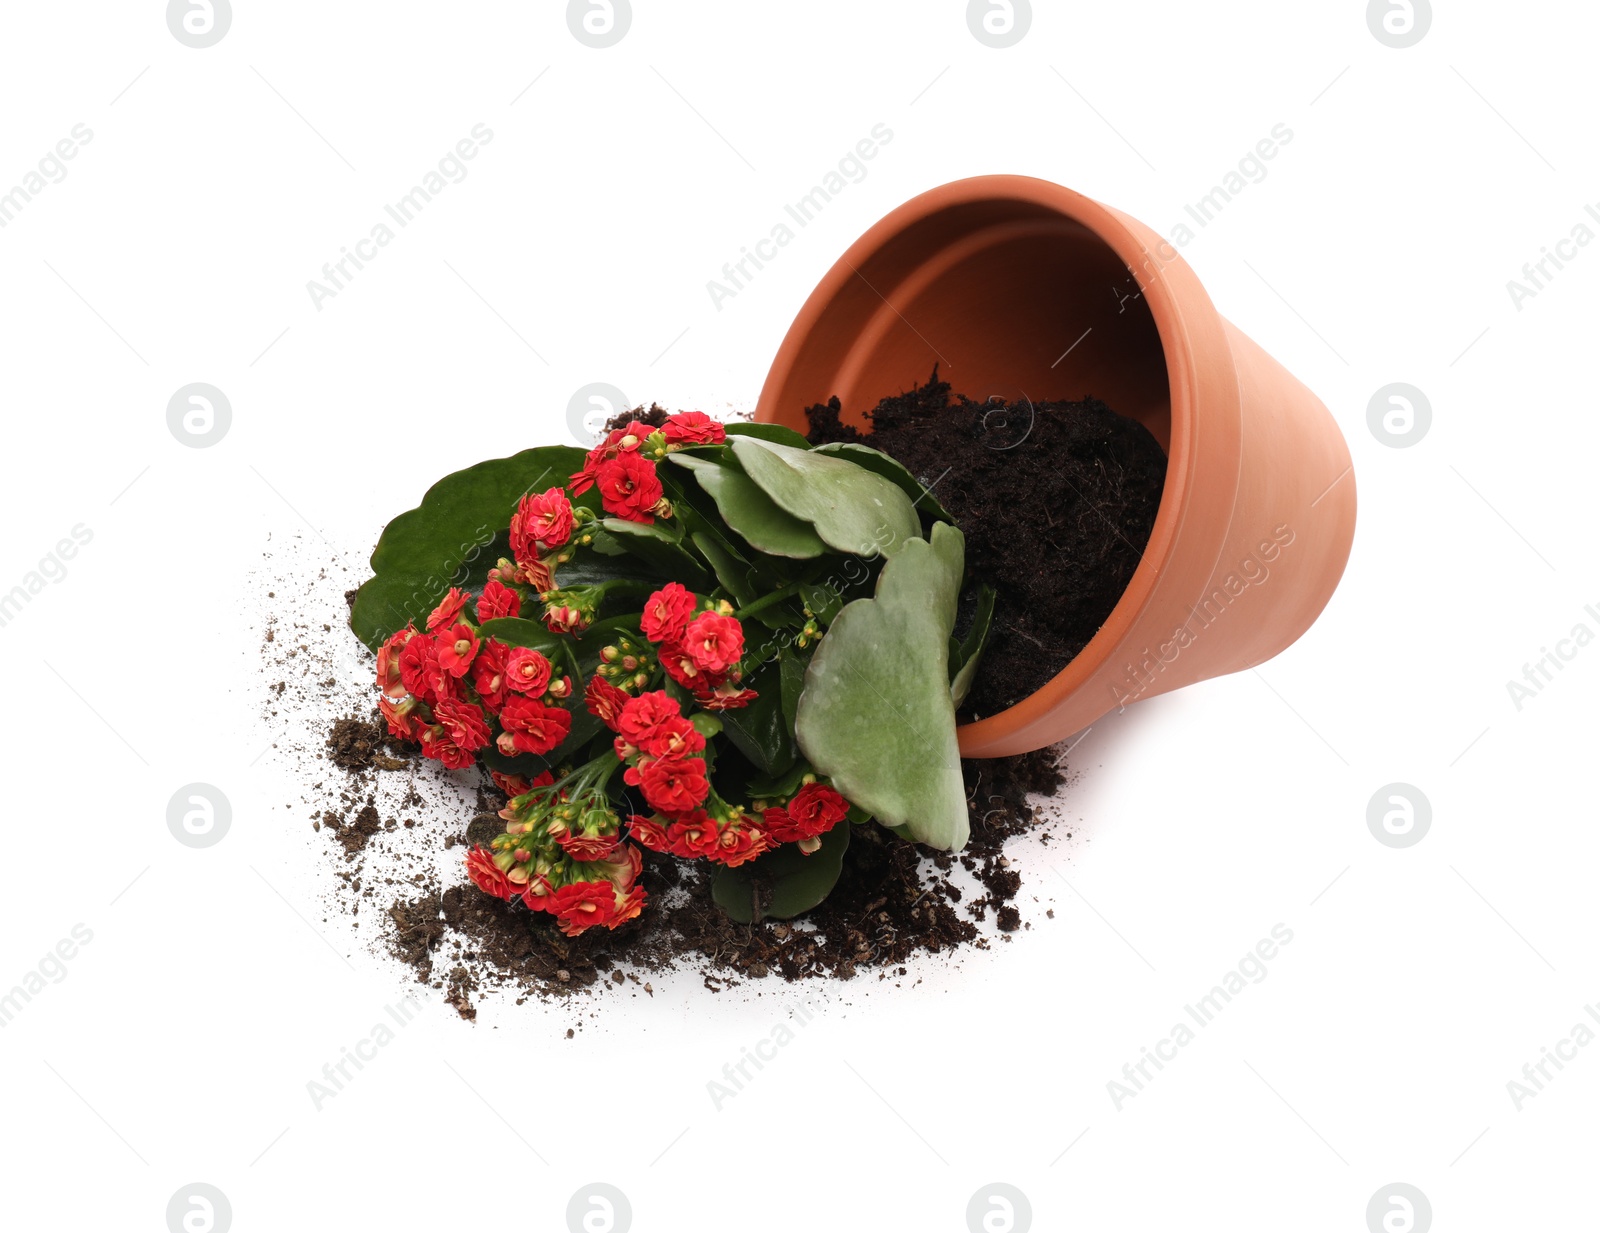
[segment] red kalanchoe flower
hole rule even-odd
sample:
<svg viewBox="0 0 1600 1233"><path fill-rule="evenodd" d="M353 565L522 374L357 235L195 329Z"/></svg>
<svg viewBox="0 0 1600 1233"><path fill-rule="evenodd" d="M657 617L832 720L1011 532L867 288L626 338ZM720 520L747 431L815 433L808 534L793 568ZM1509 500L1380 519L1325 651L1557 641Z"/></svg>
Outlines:
<svg viewBox="0 0 1600 1233"><path fill-rule="evenodd" d="M784 807L769 807L763 813L762 826L772 841L776 843L794 842L804 837Z"/></svg>
<svg viewBox="0 0 1600 1233"><path fill-rule="evenodd" d="M681 642L674 639L665 642L661 645L659 653L661 665L672 679L686 689L697 691L710 688L693 658Z"/></svg>
<svg viewBox="0 0 1600 1233"><path fill-rule="evenodd" d="M554 911L554 898L555 892L548 879L544 875L536 873L530 877L522 896L524 905L533 911Z"/></svg>
<svg viewBox="0 0 1600 1233"><path fill-rule="evenodd" d="M621 844L612 855L601 861L593 862L596 871L604 874L619 891L624 891L633 886L642 870L642 854L638 848Z"/></svg>
<svg viewBox="0 0 1600 1233"><path fill-rule="evenodd" d="M655 465L635 452L626 452L601 464L595 475L603 507L611 515L629 521L647 523L652 521L651 512L663 498L663 490L656 473Z"/></svg>
<svg viewBox="0 0 1600 1233"><path fill-rule="evenodd" d="M663 758L642 761L624 773L625 781L640 787L652 809L668 814L683 814L698 807L705 799L709 790L705 762L698 758Z"/></svg>
<svg viewBox="0 0 1600 1233"><path fill-rule="evenodd" d="M736 664L743 653L744 639L742 627L736 618L706 611L691 621L678 641L700 672L713 677L722 677Z"/></svg>
<svg viewBox="0 0 1600 1233"><path fill-rule="evenodd" d="M730 867L735 867L755 858L767 850L769 843L768 836L758 828L751 826L737 826L729 825L720 830L715 850L707 854L710 859Z"/></svg>
<svg viewBox="0 0 1600 1233"><path fill-rule="evenodd" d="M538 556L538 547L559 548L570 540L574 525L572 504L561 487L553 487L542 493L523 495L510 523L510 542L518 561L533 560Z"/></svg>
<svg viewBox="0 0 1600 1233"><path fill-rule="evenodd" d="M495 786L509 798L515 798L525 794L535 785L523 776L505 774L490 769L490 776Z"/></svg>
<svg viewBox="0 0 1600 1233"><path fill-rule="evenodd" d="M600 719L610 730L617 731L617 721L622 710L631 699L627 693L597 675L590 679L585 689L585 707L592 716Z"/></svg>
<svg viewBox="0 0 1600 1233"><path fill-rule="evenodd" d="M695 688L694 693L696 702L703 710L716 712L746 707L759 696L757 691L740 688L737 684L723 683L713 689Z"/></svg>
<svg viewBox="0 0 1600 1233"><path fill-rule="evenodd" d="M480 622L509 617L515 617L520 613L521 597L517 592L497 579L492 579L486 583L477 604L476 611Z"/></svg>
<svg viewBox="0 0 1600 1233"><path fill-rule="evenodd" d="M404 684L399 665L400 655L405 645L417 632L412 626L408 625L391 636L378 650L376 660L376 673L378 688L389 699L401 699L409 691Z"/></svg>
<svg viewBox="0 0 1600 1233"><path fill-rule="evenodd" d="M613 916L607 923L609 928L614 929L640 915L647 897L643 886L634 885L624 892L617 892Z"/></svg>
<svg viewBox="0 0 1600 1233"><path fill-rule="evenodd" d="M591 836L576 834L570 831L566 831L556 836L556 842L569 857L575 861L586 863L601 861L612 855L620 841L620 836L616 834Z"/></svg>
<svg viewBox="0 0 1600 1233"><path fill-rule="evenodd" d="M437 760L450 769L464 769L473 765L476 760L474 753L461 748L450 738L446 729L436 725L425 732L421 742L423 755Z"/></svg>
<svg viewBox="0 0 1600 1233"><path fill-rule="evenodd" d="M833 788L815 782L804 785L786 807L791 818L810 835L818 835L830 829L848 815L849 802Z"/></svg>
<svg viewBox="0 0 1600 1233"><path fill-rule="evenodd" d="M429 632L435 632L444 627L455 623L458 617L470 598L468 593L453 586L432 612L427 621L426 627Z"/></svg>
<svg viewBox="0 0 1600 1233"><path fill-rule="evenodd" d="M399 668L405 689L414 696L425 701L430 701L436 696L440 673L436 644L433 637L419 634L411 638L400 651Z"/></svg>
<svg viewBox="0 0 1600 1233"><path fill-rule="evenodd" d="M522 571L524 580L536 593L541 594L555 588L555 579L552 566L542 558L535 562L524 565Z"/></svg>
<svg viewBox="0 0 1600 1233"><path fill-rule="evenodd" d="M666 718L636 745L650 758L681 758L698 753L706 748L706 739L688 719L679 716Z"/></svg>
<svg viewBox="0 0 1600 1233"><path fill-rule="evenodd" d="M492 639L485 639L473 663L471 672L472 684L486 707L497 713L503 705L510 687L508 664L511 648Z"/></svg>
<svg viewBox="0 0 1600 1233"><path fill-rule="evenodd" d="M629 835L638 843L654 851L661 852L669 852L671 843L667 831L667 825L661 815L653 815L647 818L636 814L629 818Z"/></svg>
<svg viewBox="0 0 1600 1233"><path fill-rule="evenodd" d="M673 822L666 832L670 853L685 858L708 856L719 847L720 837L717 825L703 810L696 809L685 816Z"/></svg>
<svg viewBox="0 0 1600 1233"><path fill-rule="evenodd" d="M502 752L519 752L543 755L554 749L564 741L570 732L572 720L570 712L560 707L549 707L530 697L513 697L508 699L499 717L504 732L501 741L507 736L511 737L512 751L506 751L503 744L497 743Z"/></svg>
<svg viewBox="0 0 1600 1233"><path fill-rule="evenodd" d="M723 425L701 412L682 412L668 418L663 425L662 431L668 445L718 444L724 442L726 434Z"/></svg>
<svg viewBox="0 0 1600 1233"><path fill-rule="evenodd" d="M603 463L616 458L623 453L637 451L653 430L639 421L632 421L626 428L612 430L601 444L591 450L582 469L570 477L570 489L573 495L581 495L596 483L598 470Z"/></svg>
<svg viewBox="0 0 1600 1233"><path fill-rule="evenodd" d="M519 647L510 651L506 665L507 687L514 691L536 697L544 694L549 686L552 669L550 661L536 649Z"/></svg>
<svg viewBox="0 0 1600 1233"><path fill-rule="evenodd" d="M591 623L591 614L578 607L559 602L553 602L546 605L544 613L546 626L553 634L581 634Z"/></svg>
<svg viewBox="0 0 1600 1233"><path fill-rule="evenodd" d="M642 747L661 724L668 720L682 717L679 705L665 691L657 690L629 699L622 708L617 719L616 730L631 746Z"/></svg>
<svg viewBox="0 0 1600 1233"><path fill-rule="evenodd" d="M491 738L490 730L481 709L470 702L449 700L441 700L433 706L435 720L445 728L451 742L464 751L474 751L488 744Z"/></svg>
<svg viewBox="0 0 1600 1233"><path fill-rule="evenodd" d="M608 880L597 882L579 882L560 888L555 892L550 909L556 915L563 932L569 936L575 936L593 926L611 923L616 915L617 890Z"/></svg>
<svg viewBox="0 0 1600 1233"><path fill-rule="evenodd" d="M645 604L641 625L644 636L653 643L677 638L689 622L695 611L698 602L694 594L676 582L670 582L649 597Z"/></svg>
<svg viewBox="0 0 1600 1233"><path fill-rule="evenodd" d="M440 671L456 678L464 676L478 650L479 641L474 630L466 624L456 624L439 632L436 636L436 652Z"/></svg>
<svg viewBox="0 0 1600 1233"><path fill-rule="evenodd" d="M479 889L497 898L509 901L521 891L494 862L492 853L481 845L472 849L467 858L466 865L468 876Z"/></svg>
<svg viewBox="0 0 1600 1233"><path fill-rule="evenodd" d="M400 740L417 740L419 733L419 726L410 708L416 704L406 701L396 702L387 697L379 697L378 707L385 720L391 735Z"/></svg>

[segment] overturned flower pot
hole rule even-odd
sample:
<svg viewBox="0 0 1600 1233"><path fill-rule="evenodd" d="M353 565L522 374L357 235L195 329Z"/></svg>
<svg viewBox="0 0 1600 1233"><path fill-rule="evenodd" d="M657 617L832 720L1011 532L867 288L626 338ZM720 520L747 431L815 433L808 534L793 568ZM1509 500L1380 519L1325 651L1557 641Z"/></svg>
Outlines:
<svg viewBox="0 0 1600 1233"><path fill-rule="evenodd" d="M944 377L970 397L1016 403L1094 395L1144 424L1169 454L1166 479L1151 538L1124 594L1097 634L1048 684L1016 705L958 729L961 754L970 757L1004 756L1043 748L1142 698L1257 665L1291 645L1321 613L1343 573L1355 531L1356 491L1349 451L1336 423L1317 397L1218 313L1189 264L1150 227L1059 185L1020 176L988 176L950 183L915 198L884 218L850 248L811 294L782 343L761 395L756 419L806 431L805 408L835 395L857 424L885 391L914 388L937 363Z"/></svg>

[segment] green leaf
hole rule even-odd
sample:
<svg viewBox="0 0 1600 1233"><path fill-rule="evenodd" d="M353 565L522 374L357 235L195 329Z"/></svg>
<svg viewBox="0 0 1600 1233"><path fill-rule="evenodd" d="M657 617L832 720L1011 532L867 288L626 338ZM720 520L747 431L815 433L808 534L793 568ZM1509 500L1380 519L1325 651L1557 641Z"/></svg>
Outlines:
<svg viewBox="0 0 1600 1233"><path fill-rule="evenodd" d="M805 450L811 448L807 438L795 430L777 424L740 421L725 425L725 432L729 437L746 436Z"/></svg>
<svg viewBox="0 0 1600 1233"><path fill-rule="evenodd" d="M886 827L905 827L916 840L943 850L960 850L968 837L968 818L949 681L948 650L963 569L964 538L957 528L936 522L931 541L909 540L882 569L874 598L852 601L837 616L812 658L799 704L795 732L803 754L844 796L868 810Z"/></svg>
<svg viewBox="0 0 1600 1233"><path fill-rule="evenodd" d="M747 707L719 712L725 733L739 751L759 769L771 775L781 774L794 764L797 754L789 725L785 720L782 703L781 667L777 659L764 664L742 682L743 686L758 691L758 697Z"/></svg>
<svg viewBox="0 0 1600 1233"><path fill-rule="evenodd" d="M675 453L667 456L675 464L692 470L701 487L716 503L719 513L730 529L759 551L769 555L808 560L821 555L828 549L810 525L786 512L742 471L727 452L720 457L699 454Z"/></svg>
<svg viewBox="0 0 1600 1233"><path fill-rule="evenodd" d="M860 557L897 555L908 542L921 538L921 521L909 498L895 483L849 460L748 437L735 438L731 448L745 472L780 508L812 525L822 541L836 550Z"/></svg>
<svg viewBox="0 0 1600 1233"><path fill-rule="evenodd" d="M536 649L549 658L553 658L559 654L560 636L552 633L542 623L524 618L508 617L498 618L482 623L478 628L479 637L491 638L510 646Z"/></svg>
<svg viewBox="0 0 1600 1233"><path fill-rule="evenodd" d="M794 729L799 698L803 690L807 663L791 648L786 646L779 654L779 672L782 708L786 726L791 733Z"/></svg>
<svg viewBox="0 0 1600 1233"><path fill-rule="evenodd" d="M695 532L691 537L693 544L705 558L716 576L718 582L734 599L739 607L743 607L754 601L755 593L748 576L749 565L742 562L712 536L704 532Z"/></svg>
<svg viewBox="0 0 1600 1233"><path fill-rule="evenodd" d="M896 483L915 504L917 509L933 518L953 524L957 521L925 485L919 482L905 466L890 456L865 444L850 442L834 442L815 448L816 453L846 458Z"/></svg>
<svg viewBox="0 0 1600 1233"><path fill-rule="evenodd" d="M750 800L788 801L799 791L803 777L815 770L802 758L796 760L795 764L781 775L772 776L764 775L753 777L744 787L744 795Z"/></svg>
<svg viewBox="0 0 1600 1233"><path fill-rule="evenodd" d="M584 452L574 447L554 446L527 450L506 458L485 461L442 478L428 490L419 506L390 520L370 560L374 575L362 585L349 618L354 632L372 650L409 622L421 623L451 587L485 574L496 558L488 554L509 523L519 498L529 491L562 484L584 464Z"/></svg>
<svg viewBox="0 0 1600 1233"><path fill-rule="evenodd" d="M801 853L795 844L787 844L735 868L717 867L712 877L712 897L732 919L749 924L755 917L758 885L771 888L771 898L761 915L767 918L789 919L813 908L823 901L838 881L850 839L851 824L842 820L821 836L821 847L809 856Z"/></svg>
<svg viewBox="0 0 1600 1233"><path fill-rule="evenodd" d="M701 591L709 589L712 581L710 573L681 545L679 534L660 525L634 522L608 517L600 525L635 557L663 579L678 581L691 589Z"/></svg>
<svg viewBox="0 0 1600 1233"><path fill-rule="evenodd" d="M952 636L950 650L951 692L953 703L958 709L970 690L990 635L995 607L996 593L993 587L985 583L979 587L976 612L966 637L958 642Z"/></svg>

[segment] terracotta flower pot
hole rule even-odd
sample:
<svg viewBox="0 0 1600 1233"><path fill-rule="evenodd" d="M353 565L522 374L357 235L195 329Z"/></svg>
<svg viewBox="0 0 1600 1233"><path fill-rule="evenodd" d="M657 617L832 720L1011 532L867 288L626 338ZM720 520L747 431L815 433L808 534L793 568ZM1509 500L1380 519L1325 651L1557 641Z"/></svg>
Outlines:
<svg viewBox="0 0 1600 1233"><path fill-rule="evenodd" d="M859 424L880 398L924 383L937 360L941 376L970 398L1043 399L1095 397L1144 423L1168 451L1169 469L1152 537L1124 595L1090 644L1050 682L1018 705L959 729L963 756L1015 755L1060 741L1132 701L1259 664L1292 644L1317 618L1342 576L1355 531L1356 489L1348 447L1328 410L1310 391L1218 313L1191 268L1165 238L1128 216L1048 181L989 175L945 185L910 200L871 228L831 269L804 305L778 351L761 394L756 418L806 431L804 408L838 394L848 422Z"/></svg>

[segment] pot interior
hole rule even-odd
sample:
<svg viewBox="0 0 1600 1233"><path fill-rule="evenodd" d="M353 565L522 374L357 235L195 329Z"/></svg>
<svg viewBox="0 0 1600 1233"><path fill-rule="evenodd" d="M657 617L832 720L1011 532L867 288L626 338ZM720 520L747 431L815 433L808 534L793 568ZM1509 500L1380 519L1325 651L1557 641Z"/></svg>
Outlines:
<svg viewBox="0 0 1600 1233"><path fill-rule="evenodd" d="M1085 225L1027 202L991 200L965 203L927 216L890 239L842 282L822 310L771 409L780 420L805 431L803 408L838 394L846 421L865 428L865 415L882 397L924 384L935 366L954 391L977 400L1031 401L1093 397L1145 424L1165 450L1170 446L1171 406L1167 366L1158 331L1138 281L1115 252Z"/></svg>

